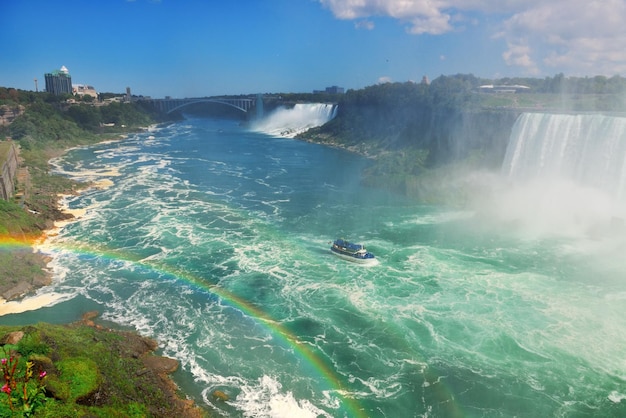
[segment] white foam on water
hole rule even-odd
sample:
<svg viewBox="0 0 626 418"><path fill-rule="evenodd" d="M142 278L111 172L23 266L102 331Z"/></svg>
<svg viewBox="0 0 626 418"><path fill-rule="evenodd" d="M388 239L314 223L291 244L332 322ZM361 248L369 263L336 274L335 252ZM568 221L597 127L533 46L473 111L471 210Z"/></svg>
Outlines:
<svg viewBox="0 0 626 418"><path fill-rule="evenodd" d="M283 390L281 383L271 376L264 375L256 382L251 382L241 387L241 391L234 400L230 401L234 406L243 411L243 415L247 417L288 418L299 417L306 418L333 417L325 411L315 406L305 399L296 399L292 392Z"/></svg>
<svg viewBox="0 0 626 418"><path fill-rule="evenodd" d="M610 394L609 392L608 399L611 401L615 403L620 403L625 400L626 400L626 394L621 393L617 391L612 391Z"/></svg>
<svg viewBox="0 0 626 418"><path fill-rule="evenodd" d="M463 210L465 211L454 211L437 213L433 213L421 214L406 220L404 223L419 225L425 225L446 223L454 221L462 220L466 220L476 215L474 211Z"/></svg>

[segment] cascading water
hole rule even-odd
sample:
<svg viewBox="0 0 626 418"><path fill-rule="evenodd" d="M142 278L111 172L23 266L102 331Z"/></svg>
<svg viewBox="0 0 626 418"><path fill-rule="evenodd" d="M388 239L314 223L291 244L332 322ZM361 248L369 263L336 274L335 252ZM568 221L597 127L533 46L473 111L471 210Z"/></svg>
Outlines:
<svg viewBox="0 0 626 418"><path fill-rule="evenodd" d="M281 107L270 113L267 117L252 124L252 130L265 133L274 136L280 136L293 138L298 134L314 127L321 126L335 117L337 109L337 106L333 104L315 103L308 103L306 104L297 104L292 108L287 108Z"/></svg>
<svg viewBox="0 0 626 418"><path fill-rule="evenodd" d="M521 115L515 123L503 165L503 171L510 178L517 181L538 178L557 178L570 180L582 186L589 187L603 191L615 200L622 201L626 196L626 118L600 115L566 115L527 113Z"/></svg>
<svg viewBox="0 0 626 418"><path fill-rule="evenodd" d="M616 224L621 225L626 217L626 118L596 114L582 114L578 115L526 113L520 116L514 125L502 167L502 177L506 183L487 206L489 211L523 231L543 235L588 236L601 229L613 228Z"/></svg>

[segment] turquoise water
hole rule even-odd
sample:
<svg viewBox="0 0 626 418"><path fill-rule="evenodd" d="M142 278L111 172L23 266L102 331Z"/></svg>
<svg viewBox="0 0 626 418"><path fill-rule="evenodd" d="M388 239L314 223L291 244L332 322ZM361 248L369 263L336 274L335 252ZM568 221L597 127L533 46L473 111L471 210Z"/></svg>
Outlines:
<svg viewBox="0 0 626 418"><path fill-rule="evenodd" d="M195 401L228 417L626 417L626 262L622 261L626 240L618 225L590 235L592 223L571 222L579 228L550 228L555 222L502 215L515 189L498 183L498 173L476 174L480 182L505 186L469 208L427 207L392 194L359 186L359 172L367 161L345 151L249 131L232 121L190 119L118 141L72 151L54 163L58 171L84 180L112 180L111 187L92 189L63 201L70 209L85 209L84 217L64 227L44 248L53 254L54 284L40 291L65 295L55 306L0 319L4 323L77 320L85 311L98 309L103 319L159 340L162 354L180 360L181 367L173 378ZM341 260L329 253L329 242L339 236L363 243L379 258L379 265L365 267ZM218 401L211 395L217 389L229 395L229 401ZM556 218L570 222L565 212Z"/></svg>

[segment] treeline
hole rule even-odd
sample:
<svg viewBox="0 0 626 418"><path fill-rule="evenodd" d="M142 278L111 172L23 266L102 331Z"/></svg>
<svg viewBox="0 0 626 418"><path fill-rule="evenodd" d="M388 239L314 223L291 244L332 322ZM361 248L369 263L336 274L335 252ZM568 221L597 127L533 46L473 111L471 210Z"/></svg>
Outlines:
<svg viewBox="0 0 626 418"><path fill-rule="evenodd" d="M472 75L460 74L451 76L441 76L429 83L385 83L347 92L337 98L338 112L335 118L323 126L310 130L301 136L305 139L342 147L376 158L366 172L365 183L383 186L404 192L420 178L451 168L450 163L492 168L500 166L507 145L511 127L519 114L526 111L601 111L626 112L626 79L619 76L609 78L601 76L586 78L565 77L561 74L543 79L513 78L494 80L481 79ZM528 87L513 93L485 93L480 87L485 85L519 85Z"/></svg>
<svg viewBox="0 0 626 418"><path fill-rule="evenodd" d="M480 95L475 92L475 88L481 84L476 77L459 75L450 77L443 76L436 79L430 84L409 82L401 83L387 83L370 86L359 90L349 90L339 98L337 116L325 125L307 132L305 136L347 147L366 154L375 155L384 152L404 150L408 148L425 150L421 163L426 163L429 157L432 163L434 146L442 143L449 134L444 128L451 126L449 122L460 117L461 112L478 108L481 102Z"/></svg>
<svg viewBox="0 0 626 418"><path fill-rule="evenodd" d="M539 93L562 94L621 94L626 93L626 78L617 75L610 77L599 75L592 77L566 77L562 72L552 77L547 77L542 79L534 78L504 78L493 81L492 84L511 85L518 84L530 87L532 92ZM487 80L483 80L483 84L491 84L492 81Z"/></svg>
<svg viewBox="0 0 626 418"><path fill-rule="evenodd" d="M0 137L6 136L18 141L23 149L30 149L34 144L65 140L71 142L82 137L110 132L123 132L129 129L150 125L159 119L160 115L153 113L137 104L133 103L113 103L97 105L90 103L79 103L69 104L58 96L45 93L39 93L0 87L0 109L15 109L21 114L12 123L7 126L0 127Z"/></svg>

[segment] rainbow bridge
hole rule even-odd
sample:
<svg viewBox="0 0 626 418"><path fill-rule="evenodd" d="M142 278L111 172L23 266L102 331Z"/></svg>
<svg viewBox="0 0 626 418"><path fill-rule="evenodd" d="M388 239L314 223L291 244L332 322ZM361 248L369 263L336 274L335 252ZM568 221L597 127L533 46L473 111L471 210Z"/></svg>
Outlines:
<svg viewBox="0 0 626 418"><path fill-rule="evenodd" d="M257 109L262 109L262 98L260 94L256 98L244 97L239 98L215 97L193 98L176 99L172 98L156 99L142 99L141 101L152 106L159 111L168 114L190 105L198 103L217 103L233 107L245 113L247 113L251 108L256 106Z"/></svg>

